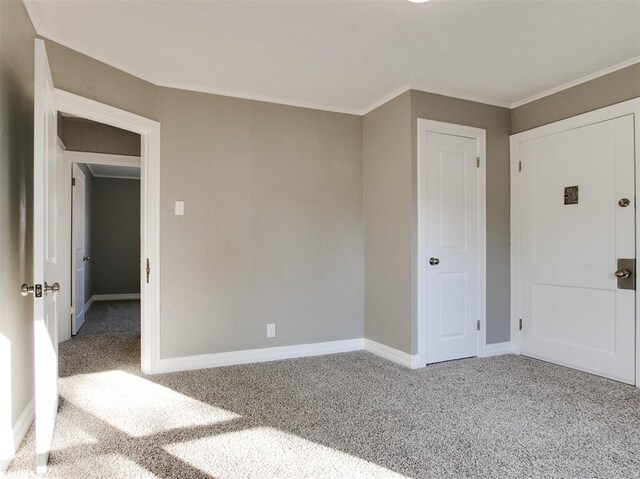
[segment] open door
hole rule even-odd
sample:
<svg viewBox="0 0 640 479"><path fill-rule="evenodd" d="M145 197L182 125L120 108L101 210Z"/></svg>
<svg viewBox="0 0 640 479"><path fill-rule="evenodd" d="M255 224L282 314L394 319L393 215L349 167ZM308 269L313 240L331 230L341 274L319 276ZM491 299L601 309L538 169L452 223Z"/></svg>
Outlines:
<svg viewBox="0 0 640 479"><path fill-rule="evenodd" d="M36 463L39 474L46 470L52 439L58 404L57 380L58 374L57 325L59 311L62 306L56 298L61 278L59 228L56 195L62 168L56 160L57 112L55 101L55 92L43 40L35 40L34 118L33 249L34 282L33 286L23 285L23 294L32 294L34 303L35 416L36 452Z"/></svg>
<svg viewBox="0 0 640 479"><path fill-rule="evenodd" d="M85 229L86 209L86 189L85 176L82 170L75 162L72 167L73 178L72 187L72 268L73 272L74 270L72 288L72 304L74 307L72 317L72 335L76 335L84 323L85 317L85 307L86 301L85 294L86 272L86 265L90 258L86 253L86 233Z"/></svg>

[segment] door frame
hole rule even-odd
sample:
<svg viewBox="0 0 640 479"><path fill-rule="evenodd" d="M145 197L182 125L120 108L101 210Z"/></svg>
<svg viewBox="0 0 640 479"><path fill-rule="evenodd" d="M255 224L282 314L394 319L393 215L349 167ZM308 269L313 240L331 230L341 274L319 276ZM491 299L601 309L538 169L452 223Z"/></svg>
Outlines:
<svg viewBox="0 0 640 479"><path fill-rule="evenodd" d="M579 128L625 116L632 115L634 119L635 159L635 188L636 202L638 197L640 177L639 165L640 161L640 97L582 114L522 132L510 136L510 161L511 197L510 201L511 215L511 285L511 339L512 349L515 354L521 354L521 334L519 328L519 319L522 315L521 302L521 245L522 239L521 235L520 174L518 155L520 143L531 140ZM639 352L640 338L640 326L638 308L640 301L640 288L636 288L635 297L635 331L636 337L635 346L636 350L635 359L635 387L640 387L640 356ZM635 213L636 259L640 251L640 208L636 207Z"/></svg>
<svg viewBox="0 0 640 479"><path fill-rule="evenodd" d="M75 305L76 278L75 261L75 256L73 252L74 242L72 210L73 212L73 200L71 178L67 173L73 171L73 164L98 165L102 165L136 167L141 167L141 158L137 156L107 154L90 152L72 151L66 150L64 153L64 170L65 174L64 181L61 190L64 194L64 198L62 202L62 223L71 225L71 231L69 239L65 244L71 244L71 250L65 250L63 254L70 254L70 279L71 283L69 303L72 309ZM70 320L69 333L63 336L61 340L70 339L72 336L73 326ZM91 303L91 298L85 298L85 313ZM71 313L72 321L74 316L82 312L75 311ZM142 222L141 220L140 231L142 231ZM65 255L63 259L67 259Z"/></svg>
<svg viewBox="0 0 640 479"><path fill-rule="evenodd" d="M141 371L146 374L153 374L157 372L160 358L160 160L161 156L160 123L156 121L56 88L56 98L58 111L140 134L141 138L140 166L141 170L141 266L140 270L141 292ZM71 162L66 162L64 176L66 184L64 193L69 202L65 227L70 234L70 204L71 182ZM147 259L150 266L149 283L146 274ZM70 258L66 258L65 263L70 268Z"/></svg>
<svg viewBox="0 0 640 479"><path fill-rule="evenodd" d="M428 286L426 277L427 251L427 234L428 220L426 209L421 206L426 200L426 163L425 132L431 132L464 137L477 140L480 163L478 170L478 223L479 227L478 248L478 306L480 325L478 336L477 354L479 358L486 355L486 130L479 128L425 119L419 118L417 124L418 133L417 162L417 234L418 238L417 251L417 324L417 347L418 359L420 367L426 366L427 356L426 345L427 317L426 290Z"/></svg>

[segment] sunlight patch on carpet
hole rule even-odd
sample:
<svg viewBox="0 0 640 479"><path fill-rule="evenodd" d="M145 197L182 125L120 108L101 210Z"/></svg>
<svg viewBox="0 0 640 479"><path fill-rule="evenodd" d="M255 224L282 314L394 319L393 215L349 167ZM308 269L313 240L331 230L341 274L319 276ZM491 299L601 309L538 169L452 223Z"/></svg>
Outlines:
<svg viewBox="0 0 640 479"><path fill-rule="evenodd" d="M176 457L211 476L220 479L300 479L304 478L323 479L347 478L354 479L407 479L407 477L367 461L273 428L259 427L204 438L192 441L166 445L164 449Z"/></svg>
<svg viewBox="0 0 640 479"><path fill-rule="evenodd" d="M88 413L131 436L138 437L175 429L217 424L239 418L239 415L205 403L143 378L121 371L107 371L103 372L72 376L60 379L60 392L63 397Z"/></svg>

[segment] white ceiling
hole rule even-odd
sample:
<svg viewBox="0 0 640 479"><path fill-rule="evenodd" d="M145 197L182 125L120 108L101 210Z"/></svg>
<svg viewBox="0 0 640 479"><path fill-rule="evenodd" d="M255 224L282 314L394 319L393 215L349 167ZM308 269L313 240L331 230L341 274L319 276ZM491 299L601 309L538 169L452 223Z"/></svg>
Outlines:
<svg viewBox="0 0 640 479"><path fill-rule="evenodd" d="M266 0L258 1L114 1L24 0L39 34L158 85L351 113L363 113L407 86L508 107L546 91L616 65L640 60L640 1L528 0L478 1L436 0L417 5L404 0L370 1Z"/></svg>

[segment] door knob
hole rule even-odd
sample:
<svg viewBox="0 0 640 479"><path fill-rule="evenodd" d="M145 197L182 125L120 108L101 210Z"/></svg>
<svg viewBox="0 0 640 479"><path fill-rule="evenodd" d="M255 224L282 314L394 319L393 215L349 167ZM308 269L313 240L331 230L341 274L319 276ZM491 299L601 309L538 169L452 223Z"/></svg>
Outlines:
<svg viewBox="0 0 640 479"><path fill-rule="evenodd" d="M83 256L82 260L85 262L86 262L90 261L90 257L88 256Z"/></svg>
<svg viewBox="0 0 640 479"><path fill-rule="evenodd" d="M34 293L34 286L28 286L26 283L21 285L21 295L23 296L27 296Z"/></svg>
<svg viewBox="0 0 640 479"><path fill-rule="evenodd" d="M438 258L431 257L429 260L429 264L432 265L438 265L440 261Z"/></svg>
<svg viewBox="0 0 640 479"><path fill-rule="evenodd" d="M615 276L618 278L629 278L631 275L632 274L630 270L626 269L620 269L615 272Z"/></svg>
<svg viewBox="0 0 640 479"><path fill-rule="evenodd" d="M49 292L51 292L55 295L59 292L60 288L59 283L56 282L51 285L45 282L44 285L44 290L45 294Z"/></svg>

